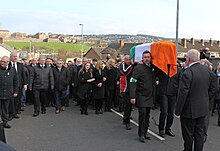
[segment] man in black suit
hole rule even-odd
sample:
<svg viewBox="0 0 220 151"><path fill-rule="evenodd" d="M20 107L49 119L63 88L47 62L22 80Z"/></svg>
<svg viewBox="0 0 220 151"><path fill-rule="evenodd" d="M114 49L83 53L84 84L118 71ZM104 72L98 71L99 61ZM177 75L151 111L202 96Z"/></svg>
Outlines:
<svg viewBox="0 0 220 151"><path fill-rule="evenodd" d="M180 80L178 95L175 114L176 114L177 118L180 118L182 131L182 135L184 142L184 151L192 151L192 147L194 142L194 151L202 151L204 142L203 143L204 138L204 134L205 118L208 114L209 110L209 99L214 95L216 91L216 87L214 84L211 71L205 66L199 64L200 52L194 49L192 49L187 52L186 59L186 63L187 67L184 71Z"/></svg>
<svg viewBox="0 0 220 151"><path fill-rule="evenodd" d="M23 111L23 109L21 109L21 101L22 89L24 88L25 92L27 89L27 78L25 74L23 64L18 62L18 59L17 52L12 52L10 55L10 61L9 66L10 66L15 69L18 80L18 84L19 90L17 97L14 98L10 103L9 111L10 117L10 121L13 118L18 118L20 117L16 114L20 114L21 111Z"/></svg>
<svg viewBox="0 0 220 151"><path fill-rule="evenodd" d="M145 51L142 56L143 62L143 64L139 64L134 68L131 79L130 80L130 100L132 104L137 104L139 115L138 121L139 123L138 134L140 142L144 143L146 138L147 139L151 139L150 138L148 134L149 121L150 117L150 111L151 107L153 107L154 94L156 81L155 82L154 68L152 64L151 63L151 54L149 51Z"/></svg>

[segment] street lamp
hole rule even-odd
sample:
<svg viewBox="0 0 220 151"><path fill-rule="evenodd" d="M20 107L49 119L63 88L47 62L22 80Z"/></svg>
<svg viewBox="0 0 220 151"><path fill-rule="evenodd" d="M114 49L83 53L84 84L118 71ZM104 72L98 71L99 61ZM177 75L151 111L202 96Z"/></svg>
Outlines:
<svg viewBox="0 0 220 151"><path fill-rule="evenodd" d="M80 56L82 59L83 55L83 24L79 24L81 27L81 35L82 33L81 44L82 48L81 49Z"/></svg>
<svg viewBox="0 0 220 151"><path fill-rule="evenodd" d="M176 21L176 50L178 53L178 32L179 28L178 30L179 26L179 0L177 0L177 8Z"/></svg>

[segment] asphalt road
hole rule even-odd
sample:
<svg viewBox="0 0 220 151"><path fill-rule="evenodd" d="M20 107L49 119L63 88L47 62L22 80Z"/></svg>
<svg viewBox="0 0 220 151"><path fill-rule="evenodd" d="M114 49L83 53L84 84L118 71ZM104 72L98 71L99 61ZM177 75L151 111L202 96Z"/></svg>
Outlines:
<svg viewBox="0 0 220 151"><path fill-rule="evenodd" d="M94 111L90 109L88 110L89 114L88 116L84 115L80 115L79 107L72 102L69 107L63 112L59 114L55 114L55 109L51 107L47 109L47 114L41 115L36 118L32 117L33 105L25 106L25 111L21 113L21 118L17 120L15 119L9 123L13 127L10 129L6 129L7 143L17 149L17 151L137 151L141 150L154 151L179 151L183 150L183 143L181 135L179 120L176 118L172 129L176 136L172 137L166 136L164 142L151 135L151 140L144 143L139 142L137 134L137 126L132 125L132 130L125 130L125 127L122 123L122 118L112 112L106 112L102 115L96 115ZM218 151L220 147L220 127L216 126L217 114L213 117L211 117L208 135L209 135L204 150L209 151ZM156 124L153 120L154 118L158 123L159 110L152 110L151 112L150 129L157 134L158 130ZM137 112L135 108L132 115L134 121L137 121Z"/></svg>

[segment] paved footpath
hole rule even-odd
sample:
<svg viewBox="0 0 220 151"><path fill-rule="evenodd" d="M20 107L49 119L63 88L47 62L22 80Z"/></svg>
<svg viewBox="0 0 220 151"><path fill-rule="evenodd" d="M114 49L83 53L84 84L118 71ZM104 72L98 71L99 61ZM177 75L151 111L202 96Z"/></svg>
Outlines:
<svg viewBox="0 0 220 151"><path fill-rule="evenodd" d="M33 105L26 106L24 113L22 111L21 118L17 120L15 119L9 123L13 127L10 129L6 129L7 143L17 149L17 151L139 151L143 150L150 151L182 151L182 140L179 121L180 120L176 119L173 128L173 132L177 135L173 138L166 135L164 142L151 135L151 140L144 143L139 143L137 135L137 126L132 125L132 130L128 131L122 123L121 117L112 112L106 112L102 115L96 115L93 110L89 109L89 115L80 115L79 107L72 103L65 111L55 115L55 111L52 107L47 109L47 114L41 115L36 118L32 117ZM216 126L217 114L213 117L211 117L209 131L209 136L205 146L205 151L216 151L220 150L220 127ZM157 133L157 127L152 119L154 119L158 122L159 110L152 110L150 128L153 132ZM137 112L135 109L132 114L133 120L137 122Z"/></svg>

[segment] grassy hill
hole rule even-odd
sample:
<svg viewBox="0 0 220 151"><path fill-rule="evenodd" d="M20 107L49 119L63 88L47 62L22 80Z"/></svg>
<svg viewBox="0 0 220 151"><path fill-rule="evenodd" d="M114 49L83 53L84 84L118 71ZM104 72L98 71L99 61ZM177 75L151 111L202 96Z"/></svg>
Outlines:
<svg viewBox="0 0 220 151"><path fill-rule="evenodd" d="M54 42L32 42L31 44L32 50L34 47L34 50L44 49L45 50L55 50L53 51L57 52L61 50L64 50L72 52L79 52L80 49L81 51L81 44L72 44L68 43ZM9 41L5 41L5 43L11 47L18 49L27 50L29 50L30 46L30 42L21 42ZM83 51L86 52L87 52L92 45L85 44L84 46L83 44Z"/></svg>

